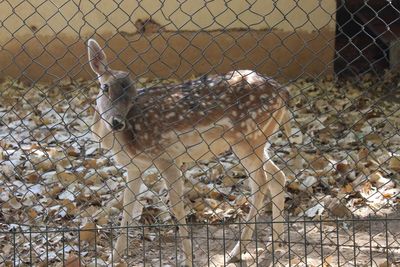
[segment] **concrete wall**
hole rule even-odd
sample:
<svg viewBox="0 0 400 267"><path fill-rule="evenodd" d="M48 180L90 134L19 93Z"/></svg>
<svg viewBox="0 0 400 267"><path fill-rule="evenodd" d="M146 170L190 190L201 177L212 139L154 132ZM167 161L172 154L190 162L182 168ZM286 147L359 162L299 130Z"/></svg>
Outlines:
<svg viewBox="0 0 400 267"><path fill-rule="evenodd" d="M280 0L276 1L256 0L250 1L234 0L227 3L221 0L212 1L184 0L157 1L151 0L134 1L122 0L118 1L100 0L96 1L60 0L47 1L37 0L7 0L0 3L0 16L3 27L0 27L0 76L10 75L26 80L55 80L67 76L74 78L80 77L89 78L93 77L87 67L85 41L91 37L96 37L100 43L107 46L106 50L114 68L128 68L136 75L182 78L206 72L223 72L235 68L249 68L285 79L306 75L311 76L324 75L332 72L334 49L336 0L330 0Z"/></svg>

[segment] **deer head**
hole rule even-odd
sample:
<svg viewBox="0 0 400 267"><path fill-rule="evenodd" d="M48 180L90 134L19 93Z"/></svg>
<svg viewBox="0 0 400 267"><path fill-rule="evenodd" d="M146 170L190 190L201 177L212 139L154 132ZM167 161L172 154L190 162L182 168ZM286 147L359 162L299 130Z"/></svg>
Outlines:
<svg viewBox="0 0 400 267"><path fill-rule="evenodd" d="M132 108L133 104L132 98L136 95L136 90L133 85L133 83L128 72L109 69L105 53L99 45L93 38L88 41L88 50L89 62L92 69L97 75L100 86L100 90L96 102L96 110L99 114L107 126L110 131L121 131L125 129L127 125L126 117L129 111Z"/></svg>

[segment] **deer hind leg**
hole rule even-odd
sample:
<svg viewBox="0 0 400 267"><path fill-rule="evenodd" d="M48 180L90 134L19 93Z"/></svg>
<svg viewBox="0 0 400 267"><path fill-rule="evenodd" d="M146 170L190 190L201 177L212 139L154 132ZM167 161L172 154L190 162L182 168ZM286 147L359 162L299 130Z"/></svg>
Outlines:
<svg viewBox="0 0 400 267"><path fill-rule="evenodd" d="M249 174L249 182L251 190L250 206L250 210L246 218L246 223L243 227L240 239L229 255L228 262L236 262L240 261L240 254L245 252L255 229L256 225L250 222L254 223L262 208L265 197L268 192L267 183L263 168L262 158L257 155L252 147L246 143L247 144L242 144L237 148L233 148L234 152L239 159L241 163Z"/></svg>
<svg viewBox="0 0 400 267"><path fill-rule="evenodd" d="M182 249L184 254L184 258L180 266L185 266L192 267L192 246L191 242L189 238L189 233L188 228L186 225L186 212L185 212L183 199L184 183L182 173L180 170L172 160L159 159L154 163L166 181L167 185L169 189L169 198L172 212L180 225L179 228L179 234L182 239Z"/></svg>
<svg viewBox="0 0 400 267"><path fill-rule="evenodd" d="M267 179L268 187L272 204L272 239L273 243L270 249L274 249L278 247L284 241L284 214L285 192L286 175L283 173L269 157L267 149L264 149L264 158L265 162L263 166ZM278 246L274 245L276 243Z"/></svg>
<svg viewBox="0 0 400 267"><path fill-rule="evenodd" d="M127 248L127 234L124 227L129 226L132 221L134 225L138 225L137 221L141 213L142 207L137 198L140 188L142 184L141 173L139 169L132 164L127 165L128 174L126 182L126 186L123 193L123 211L121 224L121 233L118 238L110 260L114 262L118 262L125 253L124 252Z"/></svg>

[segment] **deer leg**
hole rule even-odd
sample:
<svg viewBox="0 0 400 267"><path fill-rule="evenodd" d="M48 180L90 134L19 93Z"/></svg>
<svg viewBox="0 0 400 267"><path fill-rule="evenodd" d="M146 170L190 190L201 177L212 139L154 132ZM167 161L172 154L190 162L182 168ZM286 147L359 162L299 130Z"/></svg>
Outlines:
<svg viewBox="0 0 400 267"><path fill-rule="evenodd" d="M285 110L283 114L283 122L284 134L285 134L288 141L291 136L291 130L292 130L290 122L291 120L291 116L289 112L290 111Z"/></svg>
<svg viewBox="0 0 400 267"><path fill-rule="evenodd" d="M137 221L135 220L141 213L142 207L137 200L137 196L139 192L142 182L139 169L135 166L130 165L127 166L128 172L126 183L126 187L123 193L123 211L121 225L121 233L118 238L110 261L118 262L121 258L127 248L127 240L128 236L124 228L125 227L132 222L137 226Z"/></svg>
<svg viewBox="0 0 400 267"><path fill-rule="evenodd" d="M272 238L273 242L284 242L284 237L283 235L284 231L284 213L285 191L285 186L286 178L284 174L275 164L272 160L268 160L264 165L265 173L267 177L268 187L272 203L272 222L273 220L272 229Z"/></svg>
<svg viewBox="0 0 400 267"><path fill-rule="evenodd" d="M183 197L184 183L183 177L181 172L174 162L167 160L158 160L155 164L159 170L166 181L169 189L169 198L172 211L178 223L180 224L179 229L179 234L182 239L183 250L184 256L184 263L181 263L180 266L185 266L192 267L192 246L191 242L189 238L189 233L188 228L186 225L186 213L184 207Z"/></svg>
<svg viewBox="0 0 400 267"><path fill-rule="evenodd" d="M263 205L263 202L267 193L267 187L266 180L262 166L263 165L261 159L252 152L252 155L248 156L240 161L250 175L249 180L252 196L251 194L250 203L251 207L249 213L246 218L246 223L243 228L241 235L240 240L235 246L229 255L228 263L231 263L240 261L240 254L246 252L246 247L249 243L255 229L255 224L251 224L251 222L256 222L256 219Z"/></svg>

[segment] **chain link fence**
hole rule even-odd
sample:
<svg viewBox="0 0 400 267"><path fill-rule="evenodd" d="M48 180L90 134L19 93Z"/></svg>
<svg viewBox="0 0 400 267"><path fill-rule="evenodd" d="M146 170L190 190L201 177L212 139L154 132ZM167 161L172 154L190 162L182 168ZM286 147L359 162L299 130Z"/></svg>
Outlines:
<svg viewBox="0 0 400 267"><path fill-rule="evenodd" d="M400 158L398 74L400 7L397 1L190 1L29 1L1 0L0 103L0 266L369 266L396 266L400 261L400 219L398 215Z"/></svg>

